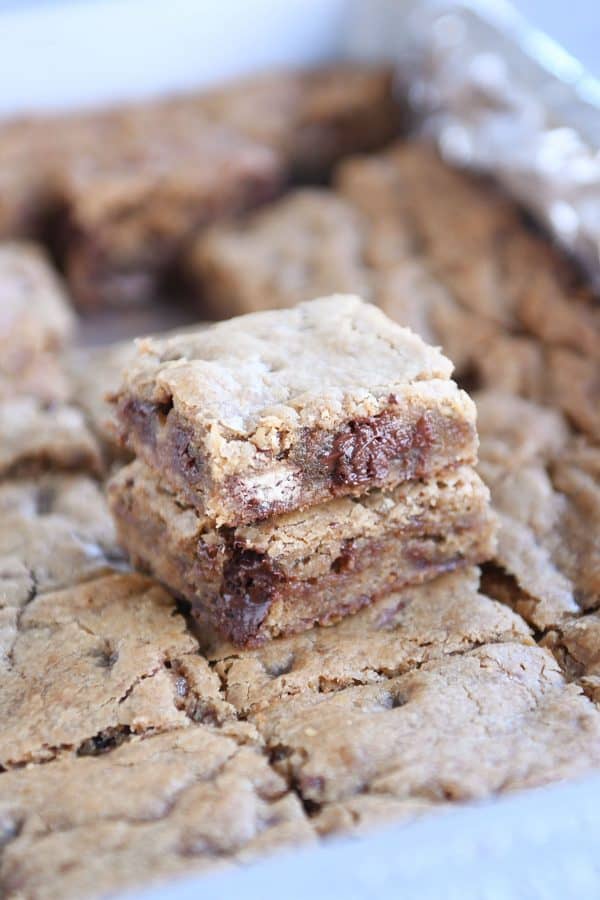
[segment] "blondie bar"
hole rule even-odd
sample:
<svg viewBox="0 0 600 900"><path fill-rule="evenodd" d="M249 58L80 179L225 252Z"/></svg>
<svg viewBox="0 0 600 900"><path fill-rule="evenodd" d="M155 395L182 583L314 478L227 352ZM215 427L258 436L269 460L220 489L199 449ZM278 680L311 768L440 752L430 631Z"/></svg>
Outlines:
<svg viewBox="0 0 600 900"><path fill-rule="evenodd" d="M223 216L239 212L272 197L280 187L282 175L278 159L272 150L216 125L199 126L197 121L168 130L159 118L154 128L132 130L112 152L80 159L64 172L57 187L61 210L58 215L66 220L62 248L67 276L76 299L84 307L138 300L155 292L163 276L175 262L185 243L197 229Z"/></svg>
<svg viewBox="0 0 600 900"><path fill-rule="evenodd" d="M0 432L2 439L0 446L0 479L10 476L35 474L51 469L62 471L84 471L98 475L104 470L99 446L87 426L80 410L70 405L45 402L37 397L30 395L0 401Z"/></svg>
<svg viewBox="0 0 600 900"><path fill-rule="evenodd" d="M418 798L432 801L475 800L495 792L530 787L591 771L600 764L600 719L595 708L576 685L566 683L550 653L537 647L507 643L483 645L466 653L424 663L420 668L375 684L361 685L330 693L309 692L254 713L250 718L259 728L273 754L276 768L293 780L302 798L314 809L365 794L402 799Z"/></svg>
<svg viewBox="0 0 600 900"><path fill-rule="evenodd" d="M285 308L316 297L348 291L368 297L370 292L369 278L362 263L363 238L360 217L348 202L327 189L306 188L291 193L275 203L244 218L241 222L218 225L202 233L192 242L185 264L189 279L199 295L201 307L208 317L219 319L265 309Z"/></svg>
<svg viewBox="0 0 600 900"><path fill-rule="evenodd" d="M328 66L304 71L283 71L261 75L235 82L207 93L199 98L202 110L215 120L229 125L254 140L273 148L282 158L292 181L322 180L337 161L348 154L378 149L398 134L402 123L402 106L394 95L392 68L384 66L362 66L354 63Z"/></svg>
<svg viewBox="0 0 600 900"><path fill-rule="evenodd" d="M94 756L117 746L133 734L146 734L176 728L185 728L204 719L214 723L232 714L220 695L218 678L210 670L206 661L197 655L197 643L188 631L183 617L177 614L173 598L153 581L136 574L109 574L60 591L35 595L22 611L9 654L10 665L0 667L0 710L4 724L0 738L0 763L5 769L57 758L63 753Z"/></svg>
<svg viewBox="0 0 600 900"><path fill-rule="evenodd" d="M28 390L37 395L45 395L49 398L65 393L66 389L61 383L60 375L54 355L63 348L73 334L75 323L64 288L41 247L25 242L0 243L0 394L23 393Z"/></svg>
<svg viewBox="0 0 600 900"><path fill-rule="evenodd" d="M387 491L376 490L357 498L342 497L300 512L287 513L254 525L217 529L193 507L184 505L161 487L160 479L141 463L136 462L117 472L108 490L121 541L136 566L150 572L190 602L224 636L239 645L263 643L267 639L335 621L404 584L422 582L444 572L489 558L493 552L494 520L488 509L489 493L471 467L457 467L424 480L412 480Z"/></svg>
<svg viewBox="0 0 600 900"><path fill-rule="evenodd" d="M126 371L123 384L114 399L123 439L136 454L156 470L168 485L218 525L236 525L315 504L344 494L359 494L375 486L389 486L416 478L426 478L449 467L475 462L477 444L474 404L450 379L452 364L436 349L427 346L419 337L389 321L378 309L352 296L336 296L298 305L290 310L257 313L219 324L198 333L170 339L141 341L135 363Z"/></svg>
<svg viewBox="0 0 600 900"><path fill-rule="evenodd" d="M510 603L529 621L541 630L562 626L565 621L584 610L596 608L600 600L600 545L598 538L600 523L600 453L596 446L570 436L567 424L559 411L539 406L520 398L493 392L474 394L478 409L479 432L481 437L479 472L490 488L493 504L499 516L498 544L495 556L498 571L487 572L486 591Z"/></svg>
<svg viewBox="0 0 600 900"><path fill-rule="evenodd" d="M202 724L127 742L101 757L65 756L49 765L22 768L5 773L0 784L0 807L3 811L3 833L8 838L0 866L0 880L6 897L34 897L49 900L76 900L105 897L140 888L140 883L159 883L157 888L171 891L176 878L247 862L286 846L298 846L314 840L314 831L299 800L282 776L274 771L258 746L245 745L246 730L241 722L221 731Z"/></svg>

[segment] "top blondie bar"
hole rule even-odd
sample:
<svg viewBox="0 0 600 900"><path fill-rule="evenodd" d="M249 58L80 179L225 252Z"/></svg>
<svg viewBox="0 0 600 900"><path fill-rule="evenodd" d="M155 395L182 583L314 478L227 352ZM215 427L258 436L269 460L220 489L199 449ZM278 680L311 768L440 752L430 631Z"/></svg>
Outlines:
<svg viewBox="0 0 600 900"><path fill-rule="evenodd" d="M452 363L436 348L430 347L412 332L393 323L381 311L354 296L338 295L303 303L291 309L249 314L200 331L164 339L139 340L137 354L114 398L122 442L159 473L165 484L220 525L237 525L323 502L334 496L363 493L372 487L389 486L411 479L426 478L446 468L476 462L477 444L474 403L451 379Z"/></svg>

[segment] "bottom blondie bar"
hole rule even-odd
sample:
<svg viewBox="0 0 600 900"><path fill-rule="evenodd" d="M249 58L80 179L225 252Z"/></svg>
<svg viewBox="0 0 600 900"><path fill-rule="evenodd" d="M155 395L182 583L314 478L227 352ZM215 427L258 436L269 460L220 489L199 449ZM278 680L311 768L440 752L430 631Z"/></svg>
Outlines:
<svg viewBox="0 0 600 900"><path fill-rule="evenodd" d="M233 528L217 528L192 506L186 506L160 484L149 468L136 461L115 475L108 490L121 541L136 565L152 573L185 598L225 636L240 645L258 644L277 635L302 631L318 623L328 625L403 584L422 582L440 573L489 558L493 547L494 521L488 510L488 490L469 466L450 469L426 480L416 479L388 491L374 490L360 497L339 498L305 510L281 515L265 522Z"/></svg>

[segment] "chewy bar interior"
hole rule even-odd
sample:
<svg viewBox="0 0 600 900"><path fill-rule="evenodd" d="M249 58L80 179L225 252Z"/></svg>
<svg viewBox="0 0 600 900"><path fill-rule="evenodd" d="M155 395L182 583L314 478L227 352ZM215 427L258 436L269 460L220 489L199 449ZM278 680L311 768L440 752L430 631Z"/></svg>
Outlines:
<svg viewBox="0 0 600 900"><path fill-rule="evenodd" d="M147 339L139 343L137 357L124 374L122 386L113 398L123 441L142 460L159 473L162 482L217 525L235 526L377 487L390 487L416 478L425 479L447 468L476 462L477 440L474 403L451 379L452 364L435 348L429 347L415 334L391 322L381 311L353 296L334 296L301 304L293 309L258 313L223 322L197 333L161 340Z"/></svg>
<svg viewBox="0 0 600 900"><path fill-rule="evenodd" d="M342 497L323 504L234 529L216 527L192 507L184 506L161 487L160 479L143 463L135 462L121 470L111 482L110 494L120 538L135 565L152 574L191 602L200 617L237 645L254 645L276 636L305 630L316 624L330 624L408 583L419 583L460 566L488 559L493 550L494 521L489 511L489 492L477 474L468 466L453 468L425 480L415 479L388 491L375 490L360 497Z"/></svg>

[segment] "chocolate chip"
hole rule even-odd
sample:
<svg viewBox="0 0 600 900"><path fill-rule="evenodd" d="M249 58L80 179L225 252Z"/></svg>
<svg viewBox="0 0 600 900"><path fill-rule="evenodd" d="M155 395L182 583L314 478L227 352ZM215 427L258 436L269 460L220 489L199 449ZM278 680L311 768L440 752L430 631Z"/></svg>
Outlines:
<svg viewBox="0 0 600 900"><path fill-rule="evenodd" d="M77 750L77 756L89 756L100 755L118 747L127 740L131 733L128 726L121 726L117 728L110 728L102 731L82 743Z"/></svg>
<svg viewBox="0 0 600 900"><path fill-rule="evenodd" d="M254 551L234 547L224 567L221 593L223 604L219 611L222 627L235 643L244 643L256 636L285 578L274 566L266 555Z"/></svg>
<svg viewBox="0 0 600 900"><path fill-rule="evenodd" d="M88 654L97 660L96 665L101 668L105 668L109 669L113 667L118 660L119 656L118 650L114 649L107 640L99 647L93 648Z"/></svg>
<svg viewBox="0 0 600 900"><path fill-rule="evenodd" d="M273 764L284 760L290 757L292 752L290 748L284 745L276 745L271 748L269 756L270 762Z"/></svg>
<svg viewBox="0 0 600 900"><path fill-rule="evenodd" d="M427 415L423 415L411 426L399 424L395 413L387 410L376 416L359 418L349 423L345 430L336 436L328 459L332 480L339 485L355 486L384 480L388 473L391 462L403 461L407 478L418 477L424 469L427 455L435 440L435 432Z"/></svg>

